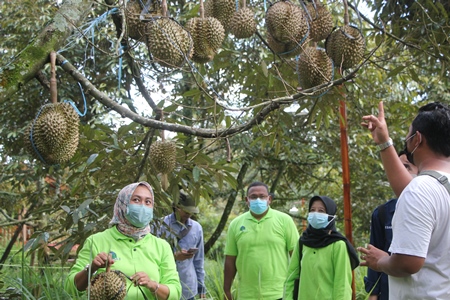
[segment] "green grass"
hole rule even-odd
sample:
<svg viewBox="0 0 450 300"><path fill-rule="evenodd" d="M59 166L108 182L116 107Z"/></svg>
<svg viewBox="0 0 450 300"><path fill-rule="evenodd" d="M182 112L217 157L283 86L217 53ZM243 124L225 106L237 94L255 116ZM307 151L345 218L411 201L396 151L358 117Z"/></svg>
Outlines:
<svg viewBox="0 0 450 300"><path fill-rule="evenodd" d="M36 266L29 267L29 259L16 250L15 254L8 261L0 272L0 299L27 299L34 300L49 299L60 300L73 299L63 289L65 279L69 271L69 267L62 267L57 262L52 265ZM223 259L211 260L207 259L205 262L205 284L207 288L207 299L223 300ZM356 300L367 300L368 296L364 289L364 276L368 269L360 267L355 270ZM236 296L237 292L236 288L237 284L237 277L232 288L233 295ZM86 295L78 299L87 299ZM3 249L0 249L1 254Z"/></svg>

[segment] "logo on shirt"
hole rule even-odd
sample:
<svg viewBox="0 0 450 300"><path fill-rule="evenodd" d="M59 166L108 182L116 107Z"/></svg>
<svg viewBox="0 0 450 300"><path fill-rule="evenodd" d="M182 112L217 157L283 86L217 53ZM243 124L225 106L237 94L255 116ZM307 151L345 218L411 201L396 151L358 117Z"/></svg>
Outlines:
<svg viewBox="0 0 450 300"><path fill-rule="evenodd" d="M243 224L240 228L241 233L242 232L245 232L246 230L245 226Z"/></svg>
<svg viewBox="0 0 450 300"><path fill-rule="evenodd" d="M119 258L118 258L116 253L112 251L109 252L109 253L114 261L117 261L121 259Z"/></svg>

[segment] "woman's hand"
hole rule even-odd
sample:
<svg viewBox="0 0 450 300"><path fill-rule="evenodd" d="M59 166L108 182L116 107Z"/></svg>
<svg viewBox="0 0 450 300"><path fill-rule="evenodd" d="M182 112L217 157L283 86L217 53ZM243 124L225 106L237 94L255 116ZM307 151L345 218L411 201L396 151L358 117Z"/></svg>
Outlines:
<svg viewBox="0 0 450 300"><path fill-rule="evenodd" d="M112 259L111 255L107 254L104 252L100 252L93 260L91 264L91 272L93 273L97 271L97 270L101 268L105 268L114 264L114 260Z"/></svg>
<svg viewBox="0 0 450 300"><path fill-rule="evenodd" d="M131 279L135 286L143 286L147 288L154 294L158 287L158 283L155 281L150 279L148 275L144 272L138 272L131 276Z"/></svg>

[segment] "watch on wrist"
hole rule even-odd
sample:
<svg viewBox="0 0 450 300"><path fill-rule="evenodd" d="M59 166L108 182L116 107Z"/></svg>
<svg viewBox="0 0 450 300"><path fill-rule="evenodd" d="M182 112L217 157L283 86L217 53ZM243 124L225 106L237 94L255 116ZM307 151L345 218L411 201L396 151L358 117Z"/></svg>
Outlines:
<svg viewBox="0 0 450 300"><path fill-rule="evenodd" d="M382 151L392 146L393 146L393 142L391 138L389 138L388 141L387 141L384 143L378 145L379 151Z"/></svg>
<svg viewBox="0 0 450 300"><path fill-rule="evenodd" d="M87 264L84 269L85 272L89 274L90 269L91 271L91 275L94 275L96 272L97 271L93 272L92 273L92 268L90 264Z"/></svg>

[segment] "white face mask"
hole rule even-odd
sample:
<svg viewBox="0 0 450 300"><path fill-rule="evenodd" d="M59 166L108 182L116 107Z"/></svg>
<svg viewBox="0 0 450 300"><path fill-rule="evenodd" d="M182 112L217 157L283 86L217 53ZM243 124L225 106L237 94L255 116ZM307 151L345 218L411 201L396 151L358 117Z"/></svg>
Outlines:
<svg viewBox="0 0 450 300"><path fill-rule="evenodd" d="M310 212L307 219L309 224L314 228L317 229L323 229L327 227L335 218L335 216L332 216L325 213L314 212ZM329 217L332 217L332 219L328 221Z"/></svg>

